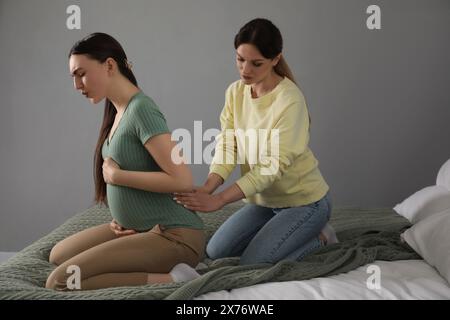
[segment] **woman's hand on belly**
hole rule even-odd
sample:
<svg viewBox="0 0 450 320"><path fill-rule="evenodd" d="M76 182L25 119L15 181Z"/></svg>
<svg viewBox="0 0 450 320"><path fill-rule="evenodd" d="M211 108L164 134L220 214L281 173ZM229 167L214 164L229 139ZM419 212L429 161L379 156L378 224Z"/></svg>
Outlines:
<svg viewBox="0 0 450 320"><path fill-rule="evenodd" d="M116 236L120 237L130 235L135 234L138 232L132 229L126 229L119 225L115 219L113 219L110 223L110 229L114 232Z"/></svg>
<svg viewBox="0 0 450 320"><path fill-rule="evenodd" d="M109 157L104 160L102 167L103 171L103 176L105 183L110 184L114 184L115 182L115 176L118 170L120 170L120 166L111 158Z"/></svg>
<svg viewBox="0 0 450 320"><path fill-rule="evenodd" d="M225 204L222 198L218 195L211 195L207 193L199 192L192 192L190 193L176 193L174 199L178 203L191 210L202 212L213 212L218 210L222 208Z"/></svg>

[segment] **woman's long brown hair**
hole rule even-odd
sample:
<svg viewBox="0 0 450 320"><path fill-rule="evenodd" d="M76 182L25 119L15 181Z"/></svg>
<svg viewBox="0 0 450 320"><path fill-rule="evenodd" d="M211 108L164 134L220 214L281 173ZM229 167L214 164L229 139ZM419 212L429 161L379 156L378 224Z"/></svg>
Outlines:
<svg viewBox="0 0 450 320"><path fill-rule="evenodd" d="M127 57L120 43L111 36L104 33L92 33L75 44L70 51L69 56L82 54L87 56L102 63L111 58L115 60L121 73L132 83L137 87L137 81L133 73L129 67ZM110 100L106 98L104 110L103 121L100 130L99 135L94 154L94 161L93 169L95 188L95 193L94 202L97 204L102 203L108 206L106 194L106 183L104 182L102 166L103 164L102 151L102 147L113 125L117 111Z"/></svg>

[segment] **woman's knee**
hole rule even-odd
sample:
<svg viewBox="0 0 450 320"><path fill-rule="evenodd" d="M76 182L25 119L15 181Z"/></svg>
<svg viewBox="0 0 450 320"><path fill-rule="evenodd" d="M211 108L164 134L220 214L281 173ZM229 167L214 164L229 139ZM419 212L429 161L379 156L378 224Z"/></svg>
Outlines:
<svg viewBox="0 0 450 320"><path fill-rule="evenodd" d="M51 264L58 265L62 264L63 262L67 260L64 256L64 252L62 249L62 245L61 247L60 242L59 242L51 249L49 257L49 261Z"/></svg>
<svg viewBox="0 0 450 320"><path fill-rule="evenodd" d="M223 258L228 257L233 255L233 243L232 239L227 239L218 234L214 234L207 244L206 249L206 253L209 258L214 260L215 259Z"/></svg>
<svg viewBox="0 0 450 320"><path fill-rule="evenodd" d="M64 244L64 240L63 240L59 242L51 249L49 256L49 262L53 264L58 266L60 265L71 258L72 258L68 249Z"/></svg>
<svg viewBox="0 0 450 320"><path fill-rule="evenodd" d="M223 248L222 248L215 243L215 241L210 241L214 239L211 239L208 243L206 247L206 253L209 258L214 260L220 258L224 256L224 252Z"/></svg>

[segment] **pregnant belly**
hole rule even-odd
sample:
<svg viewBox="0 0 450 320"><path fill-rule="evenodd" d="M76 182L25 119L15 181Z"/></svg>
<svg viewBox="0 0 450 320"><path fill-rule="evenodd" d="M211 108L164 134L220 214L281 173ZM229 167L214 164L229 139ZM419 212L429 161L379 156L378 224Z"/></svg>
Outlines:
<svg viewBox="0 0 450 320"><path fill-rule="evenodd" d="M122 227L129 229L143 230L146 226L145 220L145 214L142 214L142 204L139 206L139 195L129 188L121 186L109 185L108 183L107 188L107 193L108 203L111 215Z"/></svg>
<svg viewBox="0 0 450 320"><path fill-rule="evenodd" d="M164 222L167 217L159 208L168 204L169 199L167 194L163 194L150 192L127 187L107 184L107 195L109 207L112 217L124 228L142 231L152 228L155 224Z"/></svg>

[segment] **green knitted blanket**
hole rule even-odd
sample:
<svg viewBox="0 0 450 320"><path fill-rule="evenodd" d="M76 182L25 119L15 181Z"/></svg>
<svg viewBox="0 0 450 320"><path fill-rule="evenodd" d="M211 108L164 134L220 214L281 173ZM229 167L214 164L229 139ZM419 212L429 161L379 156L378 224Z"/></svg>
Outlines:
<svg viewBox="0 0 450 320"><path fill-rule="evenodd" d="M300 262L283 261L273 265L264 264L245 266L238 266L239 257L214 260L204 259L204 268L197 270L202 276L190 282L148 285L132 287L122 287L85 291L76 291L62 292L45 289L46 278L54 267L48 261L50 250L57 242L72 234L92 226L111 221L109 210L102 206L94 206L76 215L50 233L24 249L0 266L0 299L191 299L204 293L254 285L259 283L309 279L315 277L330 276L349 271L376 260L388 260L421 259L407 244L401 242L399 236L402 231L410 226L409 222L389 208L365 209L350 207L335 208L330 221L337 233L340 243L330 245L318 250ZM229 205L216 213L200 214L206 224L208 239L226 218L242 206L242 202Z"/></svg>

